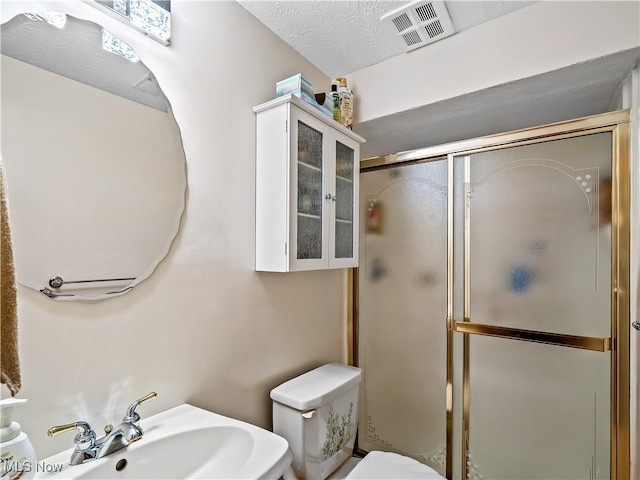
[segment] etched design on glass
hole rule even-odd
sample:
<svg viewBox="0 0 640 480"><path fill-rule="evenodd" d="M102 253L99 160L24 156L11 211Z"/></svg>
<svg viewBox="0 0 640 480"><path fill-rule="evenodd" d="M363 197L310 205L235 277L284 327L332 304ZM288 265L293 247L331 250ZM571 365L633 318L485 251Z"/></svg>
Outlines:
<svg viewBox="0 0 640 480"><path fill-rule="evenodd" d="M368 198L368 204L367 225L374 223L376 224L375 230L379 228L377 226L378 220L375 216L376 210L376 205L382 195L388 190L393 187L406 182L417 182L429 185L435 189L440 195L446 198L447 196L448 190L447 186L439 185L429 180L422 178L396 178L395 180L387 183L374 195Z"/></svg>
<svg viewBox="0 0 640 480"><path fill-rule="evenodd" d="M325 441L322 450L322 461L329 459L351 441L355 436L356 425L352 420L353 406L353 402L351 402L347 413L341 415L334 410L333 404L329 404Z"/></svg>
<svg viewBox="0 0 640 480"><path fill-rule="evenodd" d="M429 185L433 188L442 196L447 198L448 188L446 185L443 186L424 178L414 177L410 177L408 178L398 178L385 184L382 188L368 199L369 208L369 212L373 209L376 203L384 193L393 187L408 182L416 182Z"/></svg>
<svg viewBox="0 0 640 480"><path fill-rule="evenodd" d="M600 218L605 212L600 212L600 167L591 167L576 169L559 161L543 158L529 158L506 163L494 169L479 180L464 183L465 201L465 219L470 215L471 201L475 189L483 186L498 175L517 168L528 167L539 167L552 169L569 177L582 191L586 199L588 210L592 217L592 223L595 228L595 265L594 290L599 291L599 273L598 256L600 241ZM518 274L523 272L514 272Z"/></svg>
<svg viewBox="0 0 640 480"><path fill-rule="evenodd" d="M467 447L466 464L466 478L470 480L483 480L491 478L482 470L479 464L475 461L471 452Z"/></svg>
<svg viewBox="0 0 640 480"><path fill-rule="evenodd" d="M446 474L446 459L447 455L446 448L446 443L444 442L435 450L418 456L429 466L437 471L440 475L445 476Z"/></svg>
<svg viewBox="0 0 640 480"><path fill-rule="evenodd" d="M131 22L131 23L145 32L165 42L169 42L171 35L171 30L170 1L152 0L96 0L96 2L112 10Z"/></svg>
<svg viewBox="0 0 640 480"><path fill-rule="evenodd" d="M376 428L371 415L367 414L366 418L367 422L367 439L376 444L385 447L392 447L393 445L382 438L380 436L376 431Z"/></svg>
<svg viewBox="0 0 640 480"><path fill-rule="evenodd" d="M587 202L589 211L593 216L594 226L598 227L599 187L599 167L576 169L561 162L549 159L541 158L530 158L506 163L494 169L479 180L474 182L465 183L465 199L469 208L474 188L482 186L496 176L512 169L523 167L539 167L550 168L565 174L571 178L583 191Z"/></svg>
<svg viewBox="0 0 640 480"><path fill-rule="evenodd" d="M368 365L367 358L367 347L365 346L363 351L365 367L363 371L363 389L364 393L363 410L365 414L366 426L366 439L382 447L392 447L393 445L382 438L377 432L372 415L369 413L367 389L367 374L368 370L367 365Z"/></svg>
<svg viewBox="0 0 640 480"><path fill-rule="evenodd" d="M447 185L441 185L427 179L419 177L403 177L402 174L394 173L396 169L390 171L390 175L393 180L387 183L379 190L374 194L366 197L367 207L365 223L365 232L368 234L384 234L383 210L381 198L387 191L396 186L400 186L409 182L415 182L428 185L434 189L442 197L447 198L448 193L448 189ZM375 269L371 277L375 280L386 275L386 269L376 262ZM365 275L369 276L366 266L364 268ZM360 248L366 249L366 244Z"/></svg>

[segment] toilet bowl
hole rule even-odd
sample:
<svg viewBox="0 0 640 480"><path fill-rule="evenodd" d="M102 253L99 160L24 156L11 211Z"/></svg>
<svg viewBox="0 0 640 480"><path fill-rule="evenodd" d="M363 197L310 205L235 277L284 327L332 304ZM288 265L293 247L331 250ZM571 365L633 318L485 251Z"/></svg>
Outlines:
<svg viewBox="0 0 640 480"><path fill-rule="evenodd" d="M360 368L334 363L322 366L292 379L273 389L270 395L273 402L273 432L288 440L293 456L292 466L284 474L284 480L297 479L324 480L352 455L355 440L357 425L358 391L362 373ZM435 470L411 458L389 452L373 451L366 455L345 478L350 479L444 479Z"/></svg>

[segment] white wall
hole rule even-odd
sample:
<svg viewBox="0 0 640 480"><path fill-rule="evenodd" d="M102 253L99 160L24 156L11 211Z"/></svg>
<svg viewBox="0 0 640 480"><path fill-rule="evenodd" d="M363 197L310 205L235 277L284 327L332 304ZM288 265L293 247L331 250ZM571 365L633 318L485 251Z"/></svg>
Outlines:
<svg viewBox="0 0 640 480"><path fill-rule="evenodd" d="M349 75L348 81L356 96L354 119L357 124L441 101L555 70L640 45L640 3L627 1L543 1L458 33L446 39L366 68Z"/></svg>
<svg viewBox="0 0 640 480"><path fill-rule="evenodd" d="M181 230L168 256L152 276L127 295L93 304L57 303L30 289L19 288L20 353L24 386L18 395L30 401L16 416L32 440L39 459L72 446L72 434L49 438L44 434L50 426L85 418L98 430L106 423L119 420L129 402L155 389L159 397L139 408L144 417L184 402L188 402L269 428L271 420L269 390L288 378L325 362L345 360L344 275L343 270L285 274L254 273L254 115L250 107L273 98L277 81L302 71L321 89L327 89L330 80L234 2L175 2L173 6L173 43L166 48L81 2L42 2L42 10L60 10L101 23L132 46L155 75L171 103L182 134L188 166L189 193ZM26 2L2 2L2 22L26 8Z"/></svg>

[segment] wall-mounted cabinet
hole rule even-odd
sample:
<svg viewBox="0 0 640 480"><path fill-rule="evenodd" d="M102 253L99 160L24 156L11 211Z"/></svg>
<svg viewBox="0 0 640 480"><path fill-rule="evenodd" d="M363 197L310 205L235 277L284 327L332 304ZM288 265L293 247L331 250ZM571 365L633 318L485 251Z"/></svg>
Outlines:
<svg viewBox="0 0 640 480"><path fill-rule="evenodd" d="M288 95L255 107L256 119L256 270L280 272L355 267L358 261L358 223L359 145L366 140L326 116L297 97Z"/></svg>

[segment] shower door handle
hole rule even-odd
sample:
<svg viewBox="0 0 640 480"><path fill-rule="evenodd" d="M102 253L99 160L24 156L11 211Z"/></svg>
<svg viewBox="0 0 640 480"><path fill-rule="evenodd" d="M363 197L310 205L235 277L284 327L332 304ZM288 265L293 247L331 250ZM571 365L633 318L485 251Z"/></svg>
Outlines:
<svg viewBox="0 0 640 480"><path fill-rule="evenodd" d="M635 329L640 331L640 322L636 321L635 320L632 324L632 325Z"/></svg>
<svg viewBox="0 0 640 480"><path fill-rule="evenodd" d="M551 332L537 331L506 327L496 325L480 324L467 321L453 321L453 331L461 333L469 334L490 336L522 341L526 341L588 350L602 352L612 351L612 338L605 338L587 337L553 333Z"/></svg>

